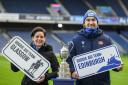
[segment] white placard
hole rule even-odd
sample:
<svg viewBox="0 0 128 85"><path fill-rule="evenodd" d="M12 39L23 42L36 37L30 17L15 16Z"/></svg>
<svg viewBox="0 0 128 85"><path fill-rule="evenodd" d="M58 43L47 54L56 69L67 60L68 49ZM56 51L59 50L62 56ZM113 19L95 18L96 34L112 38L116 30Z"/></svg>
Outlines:
<svg viewBox="0 0 128 85"><path fill-rule="evenodd" d="M48 69L49 69L50 65L49 61L47 60L41 55L36 51L21 38L17 36L16 36L12 38L5 46L2 50L2 53L4 56L6 58L18 68L24 73L31 79L35 81L39 80L40 76L45 74Z"/></svg>
<svg viewBox="0 0 128 85"><path fill-rule="evenodd" d="M122 64L122 60L121 59L117 48L116 45L112 45L108 46L92 51L78 55L73 57L73 63L76 71L80 77L80 79L91 76L97 74L107 71L111 69L117 68L118 67Z"/></svg>

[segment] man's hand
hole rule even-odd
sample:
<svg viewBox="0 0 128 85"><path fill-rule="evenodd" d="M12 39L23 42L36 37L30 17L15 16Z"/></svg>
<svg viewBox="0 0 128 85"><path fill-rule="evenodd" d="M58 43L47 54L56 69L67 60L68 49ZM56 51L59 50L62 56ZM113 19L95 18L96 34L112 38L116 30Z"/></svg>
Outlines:
<svg viewBox="0 0 128 85"><path fill-rule="evenodd" d="M118 72L123 70L123 64L118 67L112 70Z"/></svg>
<svg viewBox="0 0 128 85"><path fill-rule="evenodd" d="M117 68L118 71L122 71L123 69L123 64L121 65Z"/></svg>
<svg viewBox="0 0 128 85"><path fill-rule="evenodd" d="M45 79L45 75L43 75L43 77L42 75L38 81L35 82L39 83L43 82Z"/></svg>
<svg viewBox="0 0 128 85"><path fill-rule="evenodd" d="M72 74L72 78L79 79L79 74L78 76L77 72L73 72Z"/></svg>

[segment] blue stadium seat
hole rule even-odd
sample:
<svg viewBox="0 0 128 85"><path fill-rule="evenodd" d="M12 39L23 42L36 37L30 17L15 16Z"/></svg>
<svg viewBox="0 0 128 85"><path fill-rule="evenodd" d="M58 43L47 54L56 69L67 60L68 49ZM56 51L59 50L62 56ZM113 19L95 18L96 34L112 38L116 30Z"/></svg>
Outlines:
<svg viewBox="0 0 128 85"><path fill-rule="evenodd" d="M20 36L22 38L29 44L31 43L31 39L30 32L26 31L9 31L9 33L12 37L15 36ZM46 40L47 43L53 46L53 50L56 54L57 53L60 51L61 47L57 42L57 41L54 40L50 34L51 33L47 33Z"/></svg>
<svg viewBox="0 0 128 85"><path fill-rule="evenodd" d="M70 41L71 41L75 34L75 32L62 32L64 31L60 32L59 31L57 32L53 32L61 39L62 39L63 42L68 43Z"/></svg>
<svg viewBox="0 0 128 85"><path fill-rule="evenodd" d="M127 9L128 11L128 0L122 0L123 3Z"/></svg>
<svg viewBox="0 0 128 85"><path fill-rule="evenodd" d="M33 13L44 14L48 14L47 7L52 3L56 3L52 0L2 0L0 1L4 4L3 5L7 12L12 13Z"/></svg>
<svg viewBox="0 0 128 85"><path fill-rule="evenodd" d="M124 12L122 8L118 2L118 0L105 0L114 10L116 12L117 16L122 17L126 17L127 16Z"/></svg>
<svg viewBox="0 0 128 85"><path fill-rule="evenodd" d="M128 39L128 31L122 31L121 34Z"/></svg>
<svg viewBox="0 0 128 85"><path fill-rule="evenodd" d="M106 1L96 0L97 1L91 0L86 0L96 9L97 6L110 6L106 3L104 2Z"/></svg>
<svg viewBox="0 0 128 85"><path fill-rule="evenodd" d="M5 45L6 45L7 41L1 33L0 36L0 52Z"/></svg>
<svg viewBox="0 0 128 85"><path fill-rule="evenodd" d="M89 8L80 0L60 0L61 2L71 15L84 15L85 13Z"/></svg>
<svg viewBox="0 0 128 85"><path fill-rule="evenodd" d="M120 45L126 50L127 53L128 51L128 42L127 42L123 39L115 32L111 31L112 32L104 32L108 35L115 41Z"/></svg>
<svg viewBox="0 0 128 85"><path fill-rule="evenodd" d="M12 36L10 37L19 36L25 40L29 45L31 42L30 32L24 31L26 32L22 31L9 31L8 33Z"/></svg>
<svg viewBox="0 0 128 85"><path fill-rule="evenodd" d="M50 34L51 33L47 33L46 38L46 42L51 45L53 46L53 50L55 53L59 53L61 48L61 45L54 39L53 38Z"/></svg>

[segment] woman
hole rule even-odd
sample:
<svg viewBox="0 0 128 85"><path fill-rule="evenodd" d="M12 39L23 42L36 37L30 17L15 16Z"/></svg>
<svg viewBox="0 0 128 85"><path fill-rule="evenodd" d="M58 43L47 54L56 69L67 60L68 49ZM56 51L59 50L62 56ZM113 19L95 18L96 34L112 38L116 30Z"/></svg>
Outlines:
<svg viewBox="0 0 128 85"><path fill-rule="evenodd" d="M35 27L32 31L31 36L32 40L31 47L33 48L37 51L50 62L52 70L52 73L50 73L46 72L44 76L42 76L40 80L35 82L36 81L33 81L28 77L25 75L23 78L21 85L48 85L48 81L49 79L57 77L59 75L57 75L59 64L56 57L53 52L52 48L53 47L49 45L45 42L46 40L46 33L45 29L44 29L41 27ZM11 69L15 72L19 71L19 69L12 64L11 65Z"/></svg>

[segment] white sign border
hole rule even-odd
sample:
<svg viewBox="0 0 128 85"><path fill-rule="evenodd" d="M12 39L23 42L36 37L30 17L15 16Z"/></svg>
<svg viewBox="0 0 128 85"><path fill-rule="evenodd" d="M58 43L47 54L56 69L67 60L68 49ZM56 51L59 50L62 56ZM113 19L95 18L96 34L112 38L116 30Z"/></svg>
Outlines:
<svg viewBox="0 0 128 85"><path fill-rule="evenodd" d="M30 78L35 81L37 81L41 75L45 74L49 68L50 67L50 63L48 62L47 61L44 57L40 57L43 55L40 55L37 51L33 50L31 46L29 45L24 41L23 40L23 39L18 36L16 36L12 38L4 47L1 52L2 52L2 55L6 57L9 61L15 65L16 65L17 68L21 70L22 70L22 72L26 75L30 77L28 78ZM4 53L4 49L5 51L6 49L10 44L10 43L14 41L16 39L18 39L23 43L35 53L46 62L48 63L48 67L44 70L38 78L34 79L29 76L29 75L25 73L23 69L11 59Z"/></svg>
<svg viewBox="0 0 128 85"><path fill-rule="evenodd" d="M75 61L74 60L76 57L82 56L82 55L88 54L96 51L101 50L106 48L113 47L116 48L116 52L117 52L118 57L120 57L119 52L116 45L109 45L109 46L106 46L92 51L90 51L86 53L80 54L73 57L72 59L75 70L77 73L78 74L78 71L75 64ZM93 75L95 75L100 73L103 73L103 72L107 71L106 69L105 71L99 72L98 73L90 74L90 75L82 76L82 77L80 77L81 80L83 78L89 77ZM121 60L121 64L123 64L122 60ZM109 70L114 69L114 68L112 68ZM116 66L115 68L117 68ZM118 67L119 67L119 66Z"/></svg>

